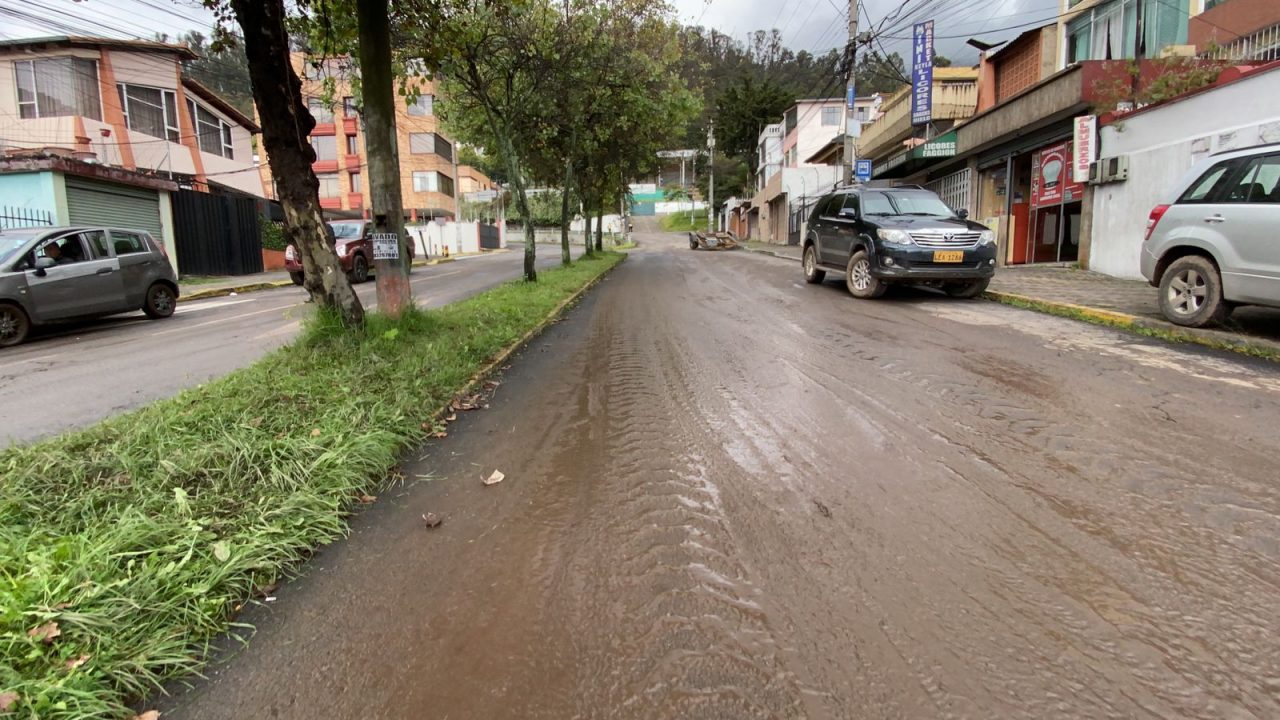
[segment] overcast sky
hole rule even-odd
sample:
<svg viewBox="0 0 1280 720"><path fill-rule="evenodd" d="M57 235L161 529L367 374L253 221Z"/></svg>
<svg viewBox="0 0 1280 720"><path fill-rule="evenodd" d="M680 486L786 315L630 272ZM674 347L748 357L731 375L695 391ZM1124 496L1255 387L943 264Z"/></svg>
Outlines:
<svg viewBox="0 0 1280 720"><path fill-rule="evenodd" d="M150 37L157 32L175 35L190 29L208 31L213 15L194 0L0 0L0 36L11 38L46 34L68 34L68 25L85 34L102 34L120 37ZM804 49L817 54L841 45L845 42L847 0L670 0L680 21L711 27L742 41L752 30L778 28L787 46L797 51ZM936 18L937 51L961 62L976 62L976 52L964 46L964 37L977 36L987 39L1007 39L1043 20L1052 19L1059 9L1059 0L940 0ZM861 31L876 24L902 5L902 0L864 0ZM909 56L909 40L910 28L905 27L883 38L886 51ZM13 18L13 12L36 16L42 24ZM929 0L909 0L909 9Z"/></svg>

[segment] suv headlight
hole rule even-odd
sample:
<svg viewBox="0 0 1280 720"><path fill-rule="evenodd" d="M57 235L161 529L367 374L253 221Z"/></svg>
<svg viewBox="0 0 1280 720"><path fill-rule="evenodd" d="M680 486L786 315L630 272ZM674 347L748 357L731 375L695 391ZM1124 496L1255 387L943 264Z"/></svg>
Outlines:
<svg viewBox="0 0 1280 720"><path fill-rule="evenodd" d="M903 230L893 229L878 229L877 234L880 239L886 242L898 244L909 244L912 242L909 234Z"/></svg>
<svg viewBox="0 0 1280 720"><path fill-rule="evenodd" d="M984 245L990 245L995 244L995 233L991 230L985 230L980 233L979 244Z"/></svg>

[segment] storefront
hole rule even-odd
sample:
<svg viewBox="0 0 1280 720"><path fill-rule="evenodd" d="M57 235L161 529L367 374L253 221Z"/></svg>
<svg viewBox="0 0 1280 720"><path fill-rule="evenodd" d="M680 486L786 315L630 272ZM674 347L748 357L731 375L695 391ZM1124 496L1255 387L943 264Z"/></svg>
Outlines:
<svg viewBox="0 0 1280 720"><path fill-rule="evenodd" d="M1072 141L1066 140L1042 148L1032 153L1031 165L1030 221L1026 247L1020 257L1016 252L1011 263L1074 262L1079 259L1080 223L1084 185L1073 180L1071 171Z"/></svg>

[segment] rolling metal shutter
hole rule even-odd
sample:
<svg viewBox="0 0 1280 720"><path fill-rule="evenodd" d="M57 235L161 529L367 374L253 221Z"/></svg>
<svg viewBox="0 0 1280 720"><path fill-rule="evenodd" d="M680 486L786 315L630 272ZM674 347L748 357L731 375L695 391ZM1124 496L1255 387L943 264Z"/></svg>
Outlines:
<svg viewBox="0 0 1280 720"><path fill-rule="evenodd" d="M96 225L147 231L160 243L163 236L158 191L68 177L65 184L70 224Z"/></svg>

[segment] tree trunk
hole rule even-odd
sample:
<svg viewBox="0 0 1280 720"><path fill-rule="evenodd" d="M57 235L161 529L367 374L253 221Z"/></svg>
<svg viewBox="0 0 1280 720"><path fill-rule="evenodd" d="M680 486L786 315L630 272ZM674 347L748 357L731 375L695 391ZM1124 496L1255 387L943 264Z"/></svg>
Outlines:
<svg viewBox="0 0 1280 720"><path fill-rule="evenodd" d="M508 174L508 182L513 192L517 209L524 221L525 250L524 257L524 279L529 282L537 282L535 233L524 181L508 128L491 109L486 109L489 127L498 141Z"/></svg>
<svg viewBox="0 0 1280 720"><path fill-rule="evenodd" d="M584 236L583 236L585 252L585 256L591 256L593 252L591 232L592 217L590 211L587 210L588 204L584 201L583 206L584 228Z"/></svg>
<svg viewBox="0 0 1280 720"><path fill-rule="evenodd" d="M336 311L344 325L354 328L363 326L363 308L340 265L323 219L318 194L318 182L311 167L315 156L308 137L315 123L301 97L301 84L291 65L283 0L231 0L231 7L244 35L244 45L255 104L259 109L263 143L285 217L286 233L299 250L305 277L305 287L318 306Z"/></svg>
<svg viewBox="0 0 1280 720"><path fill-rule="evenodd" d="M359 46L365 139L368 158L368 174L374 225L376 233L396 235L397 257L389 259L374 259L378 311L391 317L399 317L412 303L412 294L409 282L408 248L404 231L400 173L396 143L396 128L389 21L386 0L360 0L357 4Z"/></svg>
<svg viewBox="0 0 1280 720"><path fill-rule="evenodd" d="M570 215L570 195L572 187L573 175L572 164L570 160L566 158L561 207L561 237L562 265L567 266L571 264L571 249L569 237Z"/></svg>
<svg viewBox="0 0 1280 720"><path fill-rule="evenodd" d="M603 218L604 216L603 201L597 210L597 214L595 240L595 251L603 251Z"/></svg>

